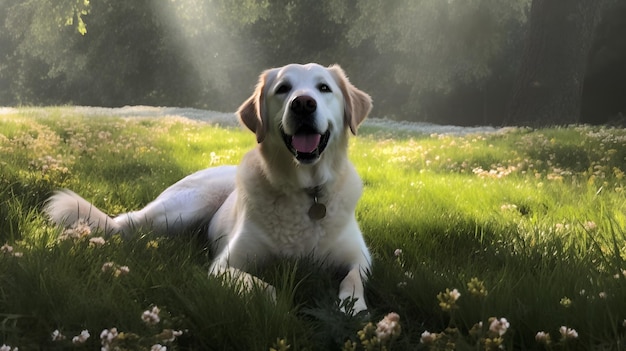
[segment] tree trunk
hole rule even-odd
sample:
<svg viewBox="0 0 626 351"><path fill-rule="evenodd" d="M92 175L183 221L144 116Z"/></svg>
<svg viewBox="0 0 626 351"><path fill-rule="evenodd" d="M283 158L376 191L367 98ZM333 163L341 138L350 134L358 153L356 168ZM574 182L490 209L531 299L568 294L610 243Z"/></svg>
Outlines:
<svg viewBox="0 0 626 351"><path fill-rule="evenodd" d="M579 122L583 82L595 27L599 20L603 0L532 0L528 30L521 63L509 102L508 114L504 124L533 126L564 125Z"/></svg>

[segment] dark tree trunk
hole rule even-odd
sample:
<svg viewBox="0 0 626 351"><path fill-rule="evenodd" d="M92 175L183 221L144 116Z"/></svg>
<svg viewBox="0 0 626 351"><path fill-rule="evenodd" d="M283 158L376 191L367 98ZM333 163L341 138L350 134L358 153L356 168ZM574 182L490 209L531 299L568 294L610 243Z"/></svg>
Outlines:
<svg viewBox="0 0 626 351"><path fill-rule="evenodd" d="M506 125L518 125L539 126L572 124L579 122L583 82L594 32L602 7L603 0L532 0L528 30L521 63L509 102L508 115L505 121Z"/></svg>

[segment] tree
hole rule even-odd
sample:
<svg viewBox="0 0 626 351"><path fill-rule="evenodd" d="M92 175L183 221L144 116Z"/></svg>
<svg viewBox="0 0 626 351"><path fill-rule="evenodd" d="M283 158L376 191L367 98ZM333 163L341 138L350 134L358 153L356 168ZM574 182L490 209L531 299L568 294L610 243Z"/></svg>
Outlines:
<svg viewBox="0 0 626 351"><path fill-rule="evenodd" d="M369 0L356 2L353 8L337 12L345 18L355 17L348 25L347 39L352 47L367 46L375 48L375 54L367 56L361 66L363 72L380 73L371 77L374 89L384 84L383 102L378 96L374 104L392 110L403 119L443 122L444 118L441 106L455 104L461 117L469 111L457 99L450 101L458 88L472 89L480 95L485 93L488 82L493 78L500 79L516 63L510 59L506 62L500 61L501 57L514 58L518 56L513 54L518 48L515 37L526 21L530 0L501 1L495 0L471 0L457 1L425 0L417 1L395 0Z"/></svg>
<svg viewBox="0 0 626 351"><path fill-rule="evenodd" d="M586 71L588 58L594 35L594 31L599 21L603 0L532 0L528 31L521 64L511 93L508 115L504 124L537 126L570 124L579 122L583 82Z"/></svg>

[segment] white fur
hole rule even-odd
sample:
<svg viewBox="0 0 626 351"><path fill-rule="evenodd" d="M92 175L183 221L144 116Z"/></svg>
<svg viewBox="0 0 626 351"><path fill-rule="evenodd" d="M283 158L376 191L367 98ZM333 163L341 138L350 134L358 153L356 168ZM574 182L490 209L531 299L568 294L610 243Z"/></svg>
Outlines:
<svg viewBox="0 0 626 351"><path fill-rule="evenodd" d="M100 228L109 233L120 232L127 236L140 227L162 234L174 234L208 224L208 236L215 244L218 253L211 267L211 274L246 270L248 263L262 264L264 260L277 257L297 257L311 254L328 264L347 267L349 272L340 284L339 298L353 297L357 299L353 309L358 312L366 309L362 280L370 267L371 258L355 217L355 208L362 191L362 184L354 168L347 158L347 141L350 131L354 132L372 108L369 96L353 86L338 66L325 67L315 64L287 66L266 71L261 76L255 93L239 108L238 115L242 123L256 134L259 145L245 155L239 166L227 166L211 168L194 173L171 186L141 210L122 214L112 219L70 190L59 191L48 200L45 210L53 221L59 224L70 225L79 220L87 221L93 229ZM298 123L288 104L296 97L303 95L313 98L317 104L316 112L309 117L311 124L321 133L330 132L328 145L320 157L311 162L299 162L289 150L282 139L281 127L288 136L296 133ZM324 218L317 220L309 218L307 213L314 202L312 192L315 187L319 188L318 201L326 206L328 212ZM286 83L289 87L288 92L277 93L277 88ZM245 281L255 280L245 273L241 273ZM320 83L328 86L330 91L320 89Z"/></svg>

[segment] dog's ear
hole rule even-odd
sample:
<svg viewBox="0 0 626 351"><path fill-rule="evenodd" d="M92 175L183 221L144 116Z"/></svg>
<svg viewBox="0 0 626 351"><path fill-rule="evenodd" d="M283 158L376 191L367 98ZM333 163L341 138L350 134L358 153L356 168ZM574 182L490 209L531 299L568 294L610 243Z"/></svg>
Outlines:
<svg viewBox="0 0 626 351"><path fill-rule="evenodd" d="M344 112L345 121L354 135L356 135L358 127L367 116L372 108L372 99L368 94L360 90L350 83L350 82L342 68L338 65L333 65L328 68L335 78L343 94L345 103Z"/></svg>
<svg viewBox="0 0 626 351"><path fill-rule="evenodd" d="M257 142L260 143L264 140L268 127L266 105L265 101L266 89L272 76L272 70L267 70L260 75L258 83L253 94L241 105L237 111L237 115L241 123L256 134Z"/></svg>

